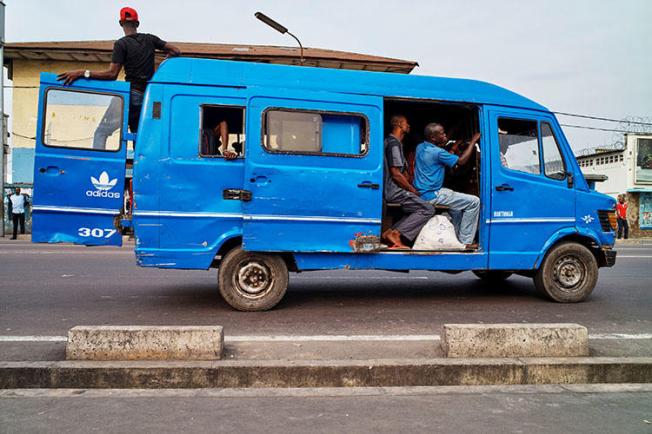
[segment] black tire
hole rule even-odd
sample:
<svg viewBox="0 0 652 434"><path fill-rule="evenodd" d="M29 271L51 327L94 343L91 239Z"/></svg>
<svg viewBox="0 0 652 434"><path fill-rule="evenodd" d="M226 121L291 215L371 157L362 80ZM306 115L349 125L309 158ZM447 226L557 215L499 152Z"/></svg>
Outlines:
<svg viewBox="0 0 652 434"><path fill-rule="evenodd" d="M243 251L239 246L228 252L221 262L218 272L218 285L220 293L226 302L236 310L245 311L263 311L271 309L278 304L286 292L289 280L287 267L283 259L277 255L249 252Z"/></svg>
<svg viewBox="0 0 652 434"><path fill-rule="evenodd" d="M534 282L536 289L555 301L565 303L579 302L587 298L593 290L597 282L598 276L598 264L596 259L589 249L582 245L574 242L567 242L555 246L548 252L534 278Z"/></svg>
<svg viewBox="0 0 652 434"><path fill-rule="evenodd" d="M509 271L497 270L473 270L472 272L479 278L488 283L499 283L504 281L510 277L513 273Z"/></svg>

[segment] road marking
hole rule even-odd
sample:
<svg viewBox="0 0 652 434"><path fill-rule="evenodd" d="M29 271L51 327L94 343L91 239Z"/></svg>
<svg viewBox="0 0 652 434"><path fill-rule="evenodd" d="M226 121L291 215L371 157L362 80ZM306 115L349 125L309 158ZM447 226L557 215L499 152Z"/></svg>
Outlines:
<svg viewBox="0 0 652 434"><path fill-rule="evenodd" d="M149 397L158 398L181 397L228 398L275 397L331 397L354 396L417 396L421 395L468 394L478 395L483 394L561 394L576 393L589 394L612 393L652 393L652 384L617 384L519 385L448 386L371 387L282 388L224 388L182 389L8 389L0 390L0 399L27 398L122 398Z"/></svg>
<svg viewBox="0 0 652 434"><path fill-rule="evenodd" d="M589 337L590 339L601 340L612 340L616 339L629 340L637 340L652 339L652 333L635 334L613 333L606 333L604 334L590 334Z"/></svg>
<svg viewBox="0 0 652 434"><path fill-rule="evenodd" d="M251 335L229 336L224 337L225 342L362 342L367 341L371 342L394 341L437 341L441 340L441 336L437 334L424 334L422 335ZM589 339L598 340L643 340L652 339L652 333L631 334L625 333L598 333L589 335ZM0 336L0 342L67 342L67 336Z"/></svg>
<svg viewBox="0 0 652 434"><path fill-rule="evenodd" d="M0 342L67 342L68 339L67 336L0 336Z"/></svg>
<svg viewBox="0 0 652 434"><path fill-rule="evenodd" d="M628 258L652 258L652 255L619 255L618 254L617 259Z"/></svg>
<svg viewBox="0 0 652 434"><path fill-rule="evenodd" d="M361 280L378 279L395 279L406 280L410 279L415 280L427 280L430 278L426 276L312 276L314 277L306 276L297 276L292 278L295 280L338 280L345 279L343 280L357 279Z"/></svg>
<svg viewBox="0 0 652 434"><path fill-rule="evenodd" d="M302 336L298 335L256 336L224 336L225 342L323 342L327 341L331 342L364 341L420 341L441 340L440 335L433 334L431 335L308 335Z"/></svg>

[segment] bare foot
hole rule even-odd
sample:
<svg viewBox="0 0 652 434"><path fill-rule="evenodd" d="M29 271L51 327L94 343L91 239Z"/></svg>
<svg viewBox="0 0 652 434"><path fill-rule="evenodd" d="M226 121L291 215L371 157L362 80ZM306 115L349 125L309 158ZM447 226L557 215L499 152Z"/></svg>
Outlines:
<svg viewBox="0 0 652 434"><path fill-rule="evenodd" d="M382 238L388 242L390 249L409 249L409 247L404 245L401 240L400 236L400 232L394 229L389 229L382 234Z"/></svg>
<svg viewBox="0 0 652 434"><path fill-rule="evenodd" d="M466 244L465 247L466 250L477 250L479 248L479 244L475 243L471 243L473 244Z"/></svg>

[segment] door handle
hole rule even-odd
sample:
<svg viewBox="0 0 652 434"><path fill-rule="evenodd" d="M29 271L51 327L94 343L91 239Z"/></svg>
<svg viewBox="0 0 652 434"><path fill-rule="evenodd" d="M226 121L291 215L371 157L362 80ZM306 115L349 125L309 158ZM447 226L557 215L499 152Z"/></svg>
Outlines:
<svg viewBox="0 0 652 434"><path fill-rule="evenodd" d="M366 188L376 190L378 190L380 187L378 183L373 183L366 181L356 185L360 188Z"/></svg>
<svg viewBox="0 0 652 434"><path fill-rule="evenodd" d="M44 167L39 168L39 172L43 174L51 175L55 175L64 174L65 172L64 170L54 166L49 166L47 167L48 168Z"/></svg>
<svg viewBox="0 0 652 434"><path fill-rule="evenodd" d="M249 180L250 182L255 184L260 187L265 186L271 183L271 178L270 180L267 176L261 175L254 175L256 176L250 178Z"/></svg>
<svg viewBox="0 0 652 434"><path fill-rule="evenodd" d="M511 185L504 183L495 187L496 191L513 191L514 189Z"/></svg>

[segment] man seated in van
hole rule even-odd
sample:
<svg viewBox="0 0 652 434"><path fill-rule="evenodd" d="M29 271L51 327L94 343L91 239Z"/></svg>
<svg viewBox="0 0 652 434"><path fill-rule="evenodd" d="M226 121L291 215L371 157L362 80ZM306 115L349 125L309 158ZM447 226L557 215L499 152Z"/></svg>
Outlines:
<svg viewBox="0 0 652 434"><path fill-rule="evenodd" d="M206 155L217 156L222 155L228 160L232 160L237 158L238 154L228 149L228 124L226 120L222 119L215 122L212 127L203 128L201 136L201 151L202 155Z"/></svg>
<svg viewBox="0 0 652 434"><path fill-rule="evenodd" d="M408 180L407 173L407 162L404 155L402 140L410 130L410 126L404 115L396 115L391 117L390 122L391 132L385 140L385 182L384 194L386 202L400 204L402 210L405 214L394 226L382 234L383 241L388 242L390 248L403 249L409 248L402 242L402 237L410 242L414 241L423 227L435 213L434 207L419 197L419 193Z"/></svg>
<svg viewBox="0 0 652 434"><path fill-rule="evenodd" d="M453 191L443 187L446 168L453 168L464 165L469 162L475 151L475 146L480 137L480 133L475 133L460 156L447 152L444 148L448 141L448 137L443 126L438 123L429 123L424 130L425 141L417 146L415 170L415 186L422 198L434 205L444 205L449 208L448 212L452 217L459 241L469 248L478 248L474 241L478 223L480 199L475 196Z"/></svg>

